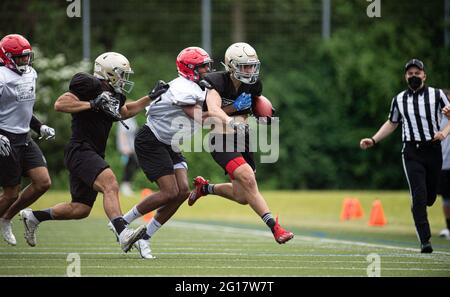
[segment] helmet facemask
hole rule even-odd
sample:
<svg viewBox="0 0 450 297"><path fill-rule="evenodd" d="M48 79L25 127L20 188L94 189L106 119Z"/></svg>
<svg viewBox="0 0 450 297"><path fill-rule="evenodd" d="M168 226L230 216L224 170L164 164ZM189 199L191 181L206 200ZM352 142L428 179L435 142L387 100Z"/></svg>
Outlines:
<svg viewBox="0 0 450 297"><path fill-rule="evenodd" d="M113 85L116 91L121 93L122 91L126 93L130 93L132 90L134 86L134 82L130 80L129 81L130 75L134 73L130 68L130 70L126 70L118 68L116 68L113 70L115 73L117 78L118 78L114 84Z"/></svg>
<svg viewBox="0 0 450 297"><path fill-rule="evenodd" d="M233 71L233 76L238 80L244 83L249 84L254 84L258 80L260 67L260 63L259 61L243 63L235 63L234 61L230 61L233 67L232 73Z"/></svg>
<svg viewBox="0 0 450 297"><path fill-rule="evenodd" d="M204 74L212 72L213 66L213 61L212 59L208 59L208 60L201 64L195 66L194 72L196 80L194 81L197 82L203 78L201 74L199 73L198 69L206 66L208 67L208 71Z"/></svg>
<svg viewBox="0 0 450 297"><path fill-rule="evenodd" d="M6 53L5 55L10 61L11 67L12 65L19 74L24 74L30 72L31 68L30 67L34 58L34 52L30 51L20 55L13 56L11 53ZM22 61L24 57L28 58L24 61Z"/></svg>

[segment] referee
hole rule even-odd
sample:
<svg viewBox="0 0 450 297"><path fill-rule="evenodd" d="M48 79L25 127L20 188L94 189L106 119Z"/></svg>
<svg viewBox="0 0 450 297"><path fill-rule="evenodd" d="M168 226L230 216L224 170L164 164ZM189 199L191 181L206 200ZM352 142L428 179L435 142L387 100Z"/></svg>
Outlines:
<svg viewBox="0 0 450 297"><path fill-rule="evenodd" d="M412 199L412 213L418 237L421 244L421 253L432 253L433 249L430 242L431 235L426 206L432 206L436 199L437 184L442 164L441 142L450 133L450 124L440 128L442 114L444 107L450 105L449 100L442 90L433 88L425 85L426 76L423 62L417 59L411 59L405 66L405 79L408 85L407 89L401 92L392 99L391 107L388 120L384 123L373 137L360 140L360 149L367 149L373 146L392 133L401 122L402 128L402 159L404 171L408 182Z"/></svg>

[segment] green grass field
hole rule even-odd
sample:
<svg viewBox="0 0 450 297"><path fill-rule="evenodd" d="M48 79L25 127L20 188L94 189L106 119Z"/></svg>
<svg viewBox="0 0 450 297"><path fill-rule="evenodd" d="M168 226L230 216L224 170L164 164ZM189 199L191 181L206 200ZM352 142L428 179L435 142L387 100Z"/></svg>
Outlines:
<svg viewBox="0 0 450 297"><path fill-rule="evenodd" d="M4 241L0 245L0 276L65 276L68 264L67 257L69 253L78 253L81 257L81 276L306 276L367 276L368 254L380 255L381 276L450 276L450 241L438 238L437 234L444 226L440 200L428 211L433 235L432 241L435 252L429 256L420 254L409 208L410 201L407 192L360 192L302 191L296 192L263 192L273 213L279 215L281 224L295 233L295 238L284 245L278 245L262 222L248 206L242 206L214 196L203 198L192 207L183 205L173 219L152 238L151 244L153 253L157 258L152 260L141 260L135 249L124 255L106 225L107 220L103 213L101 195L98 200L90 217L81 221L45 222L38 229L38 244L35 248L28 247L23 237L23 224L16 218L13 226L18 242L16 247L8 246ZM360 198L365 213L363 219L340 222L339 216L343 199L348 196ZM371 202L378 197L382 202L388 223L383 227L368 227ZM69 199L68 193L52 191L31 207L35 209L44 208ZM128 211L140 198L121 198L123 211Z"/></svg>

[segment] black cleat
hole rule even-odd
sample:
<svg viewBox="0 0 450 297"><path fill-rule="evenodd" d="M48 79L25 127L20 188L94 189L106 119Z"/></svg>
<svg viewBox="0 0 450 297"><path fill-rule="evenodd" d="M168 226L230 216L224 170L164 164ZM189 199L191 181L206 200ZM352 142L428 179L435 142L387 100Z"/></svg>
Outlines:
<svg viewBox="0 0 450 297"><path fill-rule="evenodd" d="M425 243L421 244L421 253L432 253L433 251L432 247L430 242Z"/></svg>

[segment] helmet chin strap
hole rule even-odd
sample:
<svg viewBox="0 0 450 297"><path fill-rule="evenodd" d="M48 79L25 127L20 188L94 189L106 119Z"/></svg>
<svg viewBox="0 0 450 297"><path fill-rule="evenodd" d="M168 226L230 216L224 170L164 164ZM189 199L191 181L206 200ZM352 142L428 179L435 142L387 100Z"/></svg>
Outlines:
<svg viewBox="0 0 450 297"><path fill-rule="evenodd" d="M227 72L231 71L230 70L230 69L225 63L221 62L221 63L224 67Z"/></svg>
<svg viewBox="0 0 450 297"><path fill-rule="evenodd" d="M116 93L118 93L122 94L122 89L120 85L118 84L120 83L116 83L115 87L114 85L113 87Z"/></svg>

